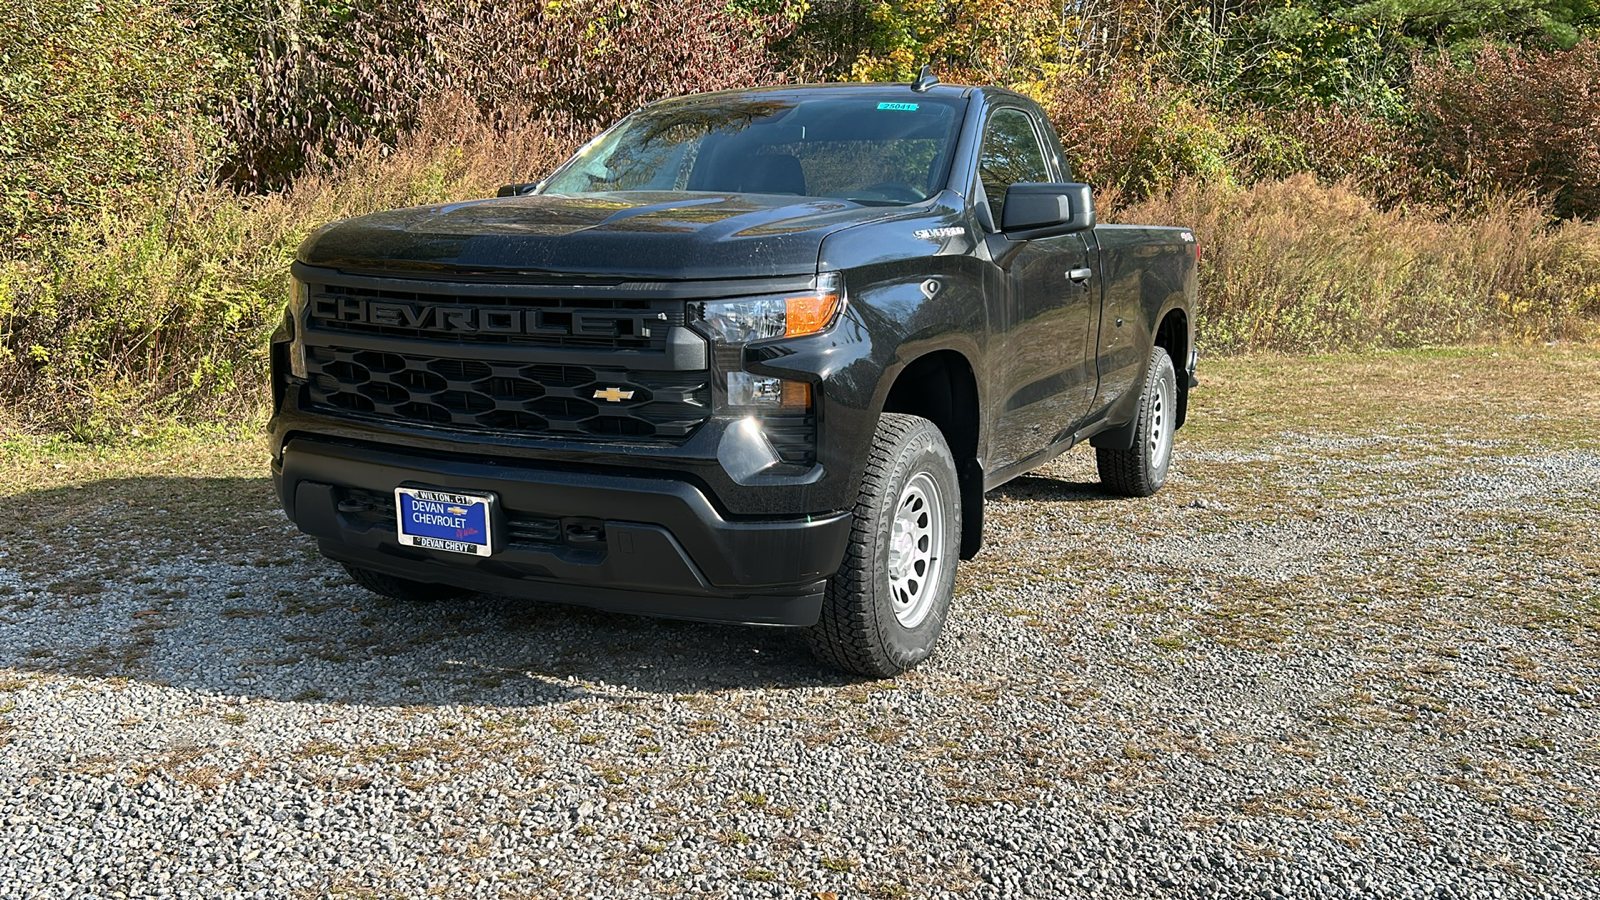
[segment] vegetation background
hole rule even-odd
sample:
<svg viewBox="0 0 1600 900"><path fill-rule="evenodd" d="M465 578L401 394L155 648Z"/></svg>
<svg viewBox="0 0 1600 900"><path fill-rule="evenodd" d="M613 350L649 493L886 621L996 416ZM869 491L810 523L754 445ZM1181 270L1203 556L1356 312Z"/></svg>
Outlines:
<svg viewBox="0 0 1600 900"><path fill-rule="evenodd" d="M1001 83L1037 97L1051 113L1077 175L1098 188L1103 217L1195 227L1205 250L1200 321L1204 352L1319 351L1490 341L1592 340L1600 302L1600 0L911 0L549 0L11 0L0 6L0 431L48 431L98 441L154 425L245 418L261 407L267 335L281 315L287 266L300 239L324 222L381 208L487 195L500 183L535 179L600 128L639 104L676 93L794 80L907 80L927 61L949 82Z"/></svg>

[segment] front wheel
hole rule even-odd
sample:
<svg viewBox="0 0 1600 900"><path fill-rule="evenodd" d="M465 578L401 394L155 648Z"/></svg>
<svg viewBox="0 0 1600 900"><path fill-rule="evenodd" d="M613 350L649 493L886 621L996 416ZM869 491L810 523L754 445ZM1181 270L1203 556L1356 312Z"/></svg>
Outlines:
<svg viewBox="0 0 1600 900"><path fill-rule="evenodd" d="M1174 366L1165 349L1157 346L1151 352L1143 393L1140 400L1134 445L1128 449L1097 448L1097 466L1103 485L1111 492L1130 497L1145 497L1153 495L1164 485L1171 462L1177 409L1177 384Z"/></svg>
<svg viewBox="0 0 1600 900"><path fill-rule="evenodd" d="M818 657L842 669L871 677L889 677L910 668L930 656L950 609L961 529L960 494L953 457L942 434L928 419L886 412L877 425L857 500L854 522L844 564L829 582L820 619L808 632L809 643Z"/></svg>

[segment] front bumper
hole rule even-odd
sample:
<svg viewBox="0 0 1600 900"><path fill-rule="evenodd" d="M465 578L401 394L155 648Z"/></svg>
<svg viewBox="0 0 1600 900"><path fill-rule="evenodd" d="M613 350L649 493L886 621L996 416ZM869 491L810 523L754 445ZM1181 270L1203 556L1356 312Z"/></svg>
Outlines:
<svg viewBox="0 0 1600 900"><path fill-rule="evenodd" d="M486 458L470 459L299 437L289 440L272 472L281 503L298 528L316 538L327 557L416 581L628 612L701 620L782 625L810 625L818 618L825 581L842 563L851 524L849 512L780 519L728 519L693 482L666 477L594 474ZM499 497L510 539L504 550L485 559L400 545L396 537L392 505L393 489L403 483L449 490L493 492Z"/></svg>

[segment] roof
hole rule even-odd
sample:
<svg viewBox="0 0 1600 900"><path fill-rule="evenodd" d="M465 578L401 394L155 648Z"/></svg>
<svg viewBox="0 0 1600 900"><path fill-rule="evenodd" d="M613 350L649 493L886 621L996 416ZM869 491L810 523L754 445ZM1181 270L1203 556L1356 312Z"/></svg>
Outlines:
<svg viewBox="0 0 1600 900"><path fill-rule="evenodd" d="M680 100L693 100L774 93L797 95L819 95L855 93L918 96L948 98L966 98L978 91L993 91L998 89L959 85L936 84L924 92L912 92L910 83L816 83L785 85L776 85L734 89L677 96L657 102L665 103Z"/></svg>

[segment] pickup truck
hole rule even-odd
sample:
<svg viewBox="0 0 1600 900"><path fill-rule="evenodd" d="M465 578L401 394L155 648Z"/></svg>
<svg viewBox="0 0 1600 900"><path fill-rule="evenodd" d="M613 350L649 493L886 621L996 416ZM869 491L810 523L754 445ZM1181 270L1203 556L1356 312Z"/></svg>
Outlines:
<svg viewBox="0 0 1600 900"><path fill-rule="evenodd" d="M786 86L669 98L629 114L537 184L507 185L496 198L383 212L328 224L298 248L287 312L272 341L272 476L287 516L369 591L415 601L476 591L678 618L801 627L821 660L863 676L889 677L929 657L950 613L956 564L981 550L984 493L1088 440L1110 493L1144 497L1163 486L1194 382L1197 242L1185 229L1097 224L1089 186L1072 181L1051 123L1031 99L999 88L942 85L927 75L912 84Z"/></svg>

